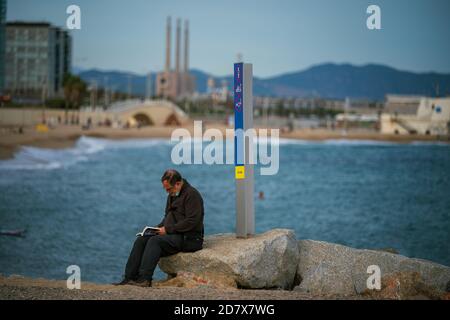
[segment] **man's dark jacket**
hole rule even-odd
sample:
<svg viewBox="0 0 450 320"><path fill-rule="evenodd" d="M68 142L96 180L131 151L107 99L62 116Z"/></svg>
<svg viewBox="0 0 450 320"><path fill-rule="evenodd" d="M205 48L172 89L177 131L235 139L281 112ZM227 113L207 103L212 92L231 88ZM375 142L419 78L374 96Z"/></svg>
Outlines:
<svg viewBox="0 0 450 320"><path fill-rule="evenodd" d="M203 242L204 227L203 223L204 213L203 200L199 192L189 184L187 180L183 179L183 185L178 196L168 196L165 211L165 215L158 227L164 226L167 234L183 234L184 238L183 251L195 251L201 249Z"/></svg>

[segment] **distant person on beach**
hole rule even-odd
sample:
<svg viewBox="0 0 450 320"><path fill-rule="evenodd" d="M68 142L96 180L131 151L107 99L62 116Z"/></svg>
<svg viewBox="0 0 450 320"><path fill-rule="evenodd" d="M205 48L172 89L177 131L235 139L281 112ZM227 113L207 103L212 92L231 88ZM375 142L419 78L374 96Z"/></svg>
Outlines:
<svg viewBox="0 0 450 320"><path fill-rule="evenodd" d="M157 232L150 234L146 234L137 236L127 262L124 277L122 281L113 285L124 285L129 284L144 287L150 287L152 283L152 279L154 271L160 258L182 252L194 252L202 249L203 244L204 228L203 222L204 214L203 200L201 194L183 178L180 173L175 170L169 169L163 175L161 179L162 185L168 194L165 211L165 215L160 224L157 225Z"/></svg>

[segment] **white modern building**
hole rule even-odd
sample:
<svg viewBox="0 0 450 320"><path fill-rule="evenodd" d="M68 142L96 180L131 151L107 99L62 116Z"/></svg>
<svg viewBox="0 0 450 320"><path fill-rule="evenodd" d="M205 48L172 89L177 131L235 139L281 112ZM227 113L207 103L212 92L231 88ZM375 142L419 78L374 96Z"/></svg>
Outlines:
<svg viewBox="0 0 450 320"><path fill-rule="evenodd" d="M442 98L434 98L419 96L388 95L385 107L381 117L381 133L386 134L413 134L436 135L448 135L450 132L450 97Z"/></svg>

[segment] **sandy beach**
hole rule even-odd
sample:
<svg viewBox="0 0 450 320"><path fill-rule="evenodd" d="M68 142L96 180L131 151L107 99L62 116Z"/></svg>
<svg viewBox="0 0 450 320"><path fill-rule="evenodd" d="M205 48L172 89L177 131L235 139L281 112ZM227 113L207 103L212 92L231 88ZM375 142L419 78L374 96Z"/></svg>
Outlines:
<svg viewBox="0 0 450 320"><path fill-rule="evenodd" d="M0 159L11 159L21 146L31 146L43 148L70 148L82 136L111 139L170 138L173 131L178 128L169 126L161 127L154 126L150 127L123 129L118 129L106 127L96 127L89 130L83 130L78 126L59 126L46 132L37 132L34 127L25 127L22 133L4 128L1 128L0 141ZM450 143L449 137L442 137L418 135L386 135L373 131L349 131L345 133L341 130L311 129L299 129L291 132L286 132L280 131L280 138L295 139L317 141L332 139L365 140L386 141L402 143L407 143L413 141L427 141L429 142L438 141ZM225 137L225 130L233 128L225 126L223 123L215 123L211 122L203 125L203 129L215 128L220 130ZM194 125L189 125L184 127L193 135L194 129Z"/></svg>

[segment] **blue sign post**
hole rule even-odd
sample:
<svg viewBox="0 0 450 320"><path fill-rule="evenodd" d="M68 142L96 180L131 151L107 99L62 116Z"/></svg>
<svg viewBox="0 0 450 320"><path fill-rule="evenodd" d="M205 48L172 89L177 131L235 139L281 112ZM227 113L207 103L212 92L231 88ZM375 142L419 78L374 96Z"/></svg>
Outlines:
<svg viewBox="0 0 450 320"><path fill-rule="evenodd" d="M234 149L235 165L236 197L236 233L237 237L245 237L255 234L254 211L253 195L254 191L254 180L253 165L250 160L249 154L253 143L245 134L246 131L253 128L253 106L252 83L252 64L236 63L234 66L234 101L235 123Z"/></svg>
<svg viewBox="0 0 450 320"><path fill-rule="evenodd" d="M235 179L245 179L244 155L243 140L244 123L243 100L243 63L236 63L234 66L234 93L235 129L235 136L234 140L235 144Z"/></svg>

